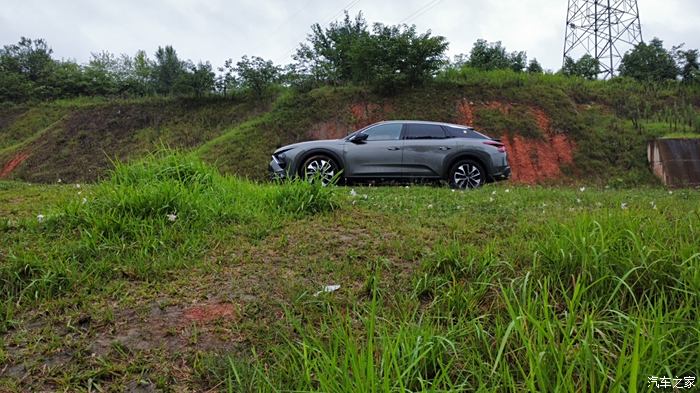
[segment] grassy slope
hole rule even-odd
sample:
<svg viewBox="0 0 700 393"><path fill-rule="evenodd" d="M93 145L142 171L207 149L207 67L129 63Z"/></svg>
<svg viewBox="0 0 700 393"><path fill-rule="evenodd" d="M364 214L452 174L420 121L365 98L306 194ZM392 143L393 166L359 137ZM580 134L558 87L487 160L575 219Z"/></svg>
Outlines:
<svg viewBox="0 0 700 393"><path fill-rule="evenodd" d="M18 152L30 152L29 157L11 174L14 178L35 182L53 182L60 178L66 181L93 181L101 177L111 166L111 160L125 160L140 157L165 145L180 148L192 148L217 137L225 130L265 110L267 103L215 98L211 99L147 99L106 101L101 99L60 101L42 104L36 107L8 111L1 117L9 119L0 131L0 162L6 163Z"/></svg>
<svg viewBox="0 0 700 393"><path fill-rule="evenodd" d="M30 151L32 155L13 174L13 178L50 183L58 178L70 181L94 181L110 167L110 158L126 159L141 156L163 143L176 147L194 148L208 162L215 163L221 171L255 179L264 179L270 152L277 146L310 138L337 137L372 122L385 119L428 119L451 122L466 122L458 104L466 102L474 105L473 124L493 135L519 135L536 141L545 135L532 111L542 111L553 133L566 135L576 146L573 166L564 169L567 174L587 182L633 185L655 181L646 168L646 144L649 139L671 133L696 134L700 132L700 91L695 87L670 85L648 86L629 81L593 82L550 75L537 76L507 72L478 72L469 69L445 74L429 86L409 90L392 97L380 97L360 87L322 88L306 93L283 92L273 103L214 98L185 100L144 99L127 101L77 100L45 104L31 108L14 108L0 113L0 162L7 163L17 152Z"/></svg>
<svg viewBox="0 0 700 393"><path fill-rule="evenodd" d="M17 183L0 182L1 217L0 230L5 246L0 254L3 324L0 387L10 390L121 390L143 388L250 391L284 389L334 391L452 389L627 391L647 385L647 375L699 375L700 326L694 312L700 304L700 259L697 248L700 193L690 190L670 192L652 187L629 190L490 186L467 193L432 187L366 187L351 196L348 188L316 190L303 184L257 185L221 176L183 155L121 168L109 182L85 186L33 186ZM341 289L331 294L313 295L327 284L341 284ZM167 212L178 212L176 222L168 221Z"/></svg>

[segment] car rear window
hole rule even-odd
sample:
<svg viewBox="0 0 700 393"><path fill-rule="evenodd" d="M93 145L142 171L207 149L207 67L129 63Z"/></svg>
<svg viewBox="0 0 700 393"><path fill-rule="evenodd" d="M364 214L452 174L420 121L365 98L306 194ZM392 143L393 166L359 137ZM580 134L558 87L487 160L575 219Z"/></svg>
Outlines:
<svg viewBox="0 0 700 393"><path fill-rule="evenodd" d="M490 139L490 138L478 132L471 128L467 128L453 127L445 127L447 130L450 137L466 138L481 139Z"/></svg>
<svg viewBox="0 0 700 393"><path fill-rule="evenodd" d="M408 124L406 130L406 139L442 139L446 138L445 131L442 126L438 125L430 124Z"/></svg>

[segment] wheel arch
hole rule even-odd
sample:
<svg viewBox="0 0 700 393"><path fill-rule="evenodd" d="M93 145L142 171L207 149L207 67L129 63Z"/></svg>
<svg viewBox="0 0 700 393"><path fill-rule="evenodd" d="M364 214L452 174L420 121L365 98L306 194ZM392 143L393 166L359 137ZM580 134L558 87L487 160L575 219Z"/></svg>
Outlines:
<svg viewBox="0 0 700 393"><path fill-rule="evenodd" d="M300 155L295 166L294 171L295 174L298 175L304 162L310 157L314 155L326 155L336 161L340 168L340 170L344 170L345 165L339 154L328 149L320 148L315 148L310 150L309 150Z"/></svg>
<svg viewBox="0 0 700 393"><path fill-rule="evenodd" d="M476 153L478 152L464 152L448 158L446 161L449 164L444 167L443 177L446 179L449 177L451 168L458 162L462 160L470 160L474 161L482 167L485 173L484 174L486 179L490 179L491 175L490 174L491 171L490 160L487 155Z"/></svg>

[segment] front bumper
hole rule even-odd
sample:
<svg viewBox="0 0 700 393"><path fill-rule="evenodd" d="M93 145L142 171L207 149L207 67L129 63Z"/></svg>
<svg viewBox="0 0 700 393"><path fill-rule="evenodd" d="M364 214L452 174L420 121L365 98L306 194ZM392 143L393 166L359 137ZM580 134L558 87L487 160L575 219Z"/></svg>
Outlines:
<svg viewBox="0 0 700 393"><path fill-rule="evenodd" d="M287 178L286 170L282 167L280 162L273 156L268 168L270 177L273 180L281 180Z"/></svg>

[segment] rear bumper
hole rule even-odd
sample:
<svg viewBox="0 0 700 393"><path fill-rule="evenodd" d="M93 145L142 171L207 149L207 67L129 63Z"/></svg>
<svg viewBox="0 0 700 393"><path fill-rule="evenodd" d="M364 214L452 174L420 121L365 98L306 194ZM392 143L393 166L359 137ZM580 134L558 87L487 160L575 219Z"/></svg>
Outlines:
<svg viewBox="0 0 700 393"><path fill-rule="evenodd" d="M496 167L492 175L493 179L497 181L505 180L511 177L511 170L510 166L505 165L507 166L501 167Z"/></svg>

